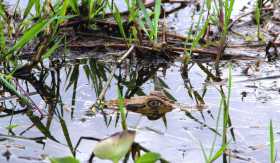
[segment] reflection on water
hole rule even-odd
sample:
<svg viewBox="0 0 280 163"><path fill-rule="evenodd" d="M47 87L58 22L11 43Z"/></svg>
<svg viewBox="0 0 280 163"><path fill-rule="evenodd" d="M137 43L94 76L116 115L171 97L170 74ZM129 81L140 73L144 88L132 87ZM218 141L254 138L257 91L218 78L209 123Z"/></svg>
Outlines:
<svg viewBox="0 0 280 163"><path fill-rule="evenodd" d="M103 56L98 58L78 59L74 57L69 61L56 60L44 64L45 66L39 69L34 69L31 74L22 75L14 80L22 94L31 98L33 102L33 111L28 110L16 97L11 96L0 87L0 147L0 162L42 162L48 156L57 156L76 155L78 159L84 161L88 160L97 142L91 139L102 139L122 130L119 114L116 109L108 107L102 111L97 106L93 112L93 107L101 93L106 87L108 81L110 84L104 98L105 102L114 101L117 97L117 86L119 86L125 98L131 100L128 106L127 122L129 129L136 130L136 138L133 150L157 152L161 154L162 159L174 162L204 162L201 143L207 152L211 151L212 142L216 138L214 151L219 149L223 140L222 121L220 107L223 103L222 97L227 96L228 90L228 64L221 65L221 76L216 76L211 64L193 63L183 66L179 61L175 63L153 54L147 54L126 60L114 70L115 65L107 61L114 61ZM263 63L259 69L249 74L243 72L255 62L233 63L233 83L230 96L228 132L226 138L229 142L229 150L226 154L231 156L232 162L250 161L267 162L268 158L268 122L272 118L277 134L279 129L279 88L279 67L277 63L271 64ZM150 93L155 90L164 92L165 97L172 101L172 108L159 113L157 111L158 107L145 107ZM177 16L171 14L170 23L179 17L185 17L188 12L181 10ZM82 136L90 139L82 140L76 151L75 146ZM181 26L176 27L185 29L185 23L181 22ZM155 106L160 105L153 101L150 105ZM274 76L276 77L265 80L267 76ZM130 162L132 157L127 158Z"/></svg>
<svg viewBox="0 0 280 163"><path fill-rule="evenodd" d="M16 79L20 87L25 90L26 95L30 95L36 106L32 112L19 104L15 97L1 97L1 116L0 121L1 125L0 132L2 157L0 157L1 162L9 160L13 162L27 162L31 160L35 162L40 162L47 156L63 156L75 153L80 160L88 160L95 141L83 140L75 152L73 147L81 137L94 137L100 139L121 130L118 114L116 110L109 110L103 113L98 110L94 113L90 110L109 78L112 70L112 64L92 59L82 59L70 63L59 61L49 62L50 67L46 67L41 71L34 70L32 74L26 75ZM223 92L227 92L226 83L216 81L227 78L228 67L221 68L222 76L218 77L214 76L210 65L193 63L185 67L181 67L179 62L175 63L170 67L168 62L164 59L157 58L153 61L141 57L132 62L123 62L113 74L113 79L105 96L105 100L111 100L116 99L116 85L120 86L126 98L146 97L152 90L162 90L173 101L184 106L208 106L204 109L190 112L177 106L161 118L150 119L138 113L128 112L127 121L129 128L137 130L136 141L142 148L161 153L162 158L174 162L193 160L199 162L203 161L199 141L203 144L205 149L209 151L213 139L217 134L217 150L221 141L222 130L215 125L218 117L220 100ZM228 137L233 154L252 160L267 160L267 142L267 122L272 118L277 123L276 117L279 111L279 89L279 78L267 80L252 80L248 82L233 82L229 112L231 127ZM247 78L242 73L242 69L247 67L243 65L233 65L233 81L242 81ZM259 77L266 74L266 66L271 70L277 70L277 66L263 64L263 72L259 72ZM273 89L268 87L273 82ZM246 97L242 96L246 91Z"/></svg>

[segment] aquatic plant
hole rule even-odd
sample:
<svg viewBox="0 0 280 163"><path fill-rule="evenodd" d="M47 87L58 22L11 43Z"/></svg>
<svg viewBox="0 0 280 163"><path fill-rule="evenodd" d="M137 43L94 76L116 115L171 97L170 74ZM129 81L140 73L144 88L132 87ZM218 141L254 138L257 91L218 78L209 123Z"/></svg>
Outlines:
<svg viewBox="0 0 280 163"><path fill-rule="evenodd" d="M149 13L143 2L139 0L138 3L138 4L140 8L141 9L139 14L142 14L143 18L144 16L144 20L140 17L139 16L138 22L141 28L146 34L151 42L151 43L156 44L158 43L158 38L159 24L161 9L160 11L161 5L161 0L155 0L155 4L154 9L153 11ZM152 17L154 18L151 18Z"/></svg>
<svg viewBox="0 0 280 163"><path fill-rule="evenodd" d="M69 156L65 157L56 157L50 158L48 159L52 162L50 163L80 163L80 161L73 157Z"/></svg>
<svg viewBox="0 0 280 163"><path fill-rule="evenodd" d="M269 152L270 156L270 163L275 163L276 161L276 155L275 146L274 133L273 128L273 124L272 120L270 120L269 127L269 142L270 148Z"/></svg>
<svg viewBox="0 0 280 163"><path fill-rule="evenodd" d="M135 136L135 131L132 131L126 130L119 133L117 133L103 140L102 140L96 144L93 150L94 155L102 159L112 160L114 163L118 163L120 159L121 159L127 154L130 149L133 142L134 142Z"/></svg>
<svg viewBox="0 0 280 163"><path fill-rule="evenodd" d="M202 143L199 141L201 149L202 149L203 156L206 163L211 163L223 156L223 162L227 162L226 159L226 155L225 151L226 151L229 145L229 142L227 138L228 129L231 125L230 117L229 112L229 108L230 100L232 85L232 66L233 65L229 64L228 69L228 85L227 94L226 96L221 85L219 89L217 89L221 96L220 104L219 106L219 110L216 119L216 125L215 130L218 130L220 122L221 114L222 113L223 113L222 126L222 141L221 145L215 153L214 152L214 151L216 147L216 142L218 134L215 134L214 137L210 150L208 154L207 153ZM233 131L231 131L231 134L233 138L235 141L235 137Z"/></svg>
<svg viewBox="0 0 280 163"><path fill-rule="evenodd" d="M256 1L255 10L255 17L257 25L257 36L259 40L261 39L260 34L260 28L261 14L262 0L258 0Z"/></svg>
<svg viewBox="0 0 280 163"><path fill-rule="evenodd" d="M125 104L125 100L122 94L122 91L121 93L119 86L117 91L118 97L118 106L121 116L121 120L123 129L126 130L127 130L126 117L127 109L126 111Z"/></svg>

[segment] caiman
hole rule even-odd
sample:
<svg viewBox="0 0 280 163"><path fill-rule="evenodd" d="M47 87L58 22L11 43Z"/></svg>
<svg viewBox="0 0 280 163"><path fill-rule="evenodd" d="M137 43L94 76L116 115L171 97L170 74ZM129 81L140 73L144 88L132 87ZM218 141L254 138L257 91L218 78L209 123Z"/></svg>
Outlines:
<svg viewBox="0 0 280 163"><path fill-rule="evenodd" d="M152 120L156 120L164 116L166 113L171 111L176 108L180 109L182 111L186 112L199 111L203 111L203 110L208 107L204 105L188 106L178 103L168 98L163 92L159 91L152 91L149 95L145 96L141 96L133 97L129 99L125 99L125 106L128 111L139 113L145 116L147 116L148 119ZM105 101L104 106L105 108L112 109L118 109L118 100L108 100L110 101Z"/></svg>
<svg viewBox="0 0 280 163"><path fill-rule="evenodd" d="M148 117L148 119L153 120L159 119L161 117L167 113L173 110L175 106L175 101L171 100L165 95L162 92L158 91L152 91L149 95L145 96L139 96L124 100L125 106L128 111L139 113ZM118 100L109 100L104 103L105 108L114 109L118 109Z"/></svg>

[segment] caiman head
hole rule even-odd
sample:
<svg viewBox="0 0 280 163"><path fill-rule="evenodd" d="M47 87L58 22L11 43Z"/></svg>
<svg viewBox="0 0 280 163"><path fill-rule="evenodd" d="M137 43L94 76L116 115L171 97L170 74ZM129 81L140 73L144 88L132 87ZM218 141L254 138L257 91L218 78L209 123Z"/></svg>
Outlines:
<svg viewBox="0 0 280 163"><path fill-rule="evenodd" d="M166 95L159 91L154 91L149 94L150 95L144 96L133 97L129 99L125 99L125 106L128 111L139 113L148 117L148 119L153 120L159 119L161 117L166 113L171 111L174 107L174 101L170 100ZM115 108L115 110L118 106L118 100L112 100L105 102L105 107L110 108Z"/></svg>

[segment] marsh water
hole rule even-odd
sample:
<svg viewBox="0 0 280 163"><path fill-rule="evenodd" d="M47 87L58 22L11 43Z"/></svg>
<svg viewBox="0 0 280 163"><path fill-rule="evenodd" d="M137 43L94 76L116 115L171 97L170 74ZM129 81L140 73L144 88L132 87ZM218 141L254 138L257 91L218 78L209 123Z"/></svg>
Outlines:
<svg viewBox="0 0 280 163"><path fill-rule="evenodd" d="M182 63L178 60L171 62L162 58L140 56L125 62L117 67L105 96L105 100L117 99L117 93L118 85L122 87L123 93L126 97L145 95L156 89L164 90L180 104L194 107L203 101L206 107L201 111L185 112L177 108L170 112L166 113L165 117L153 120L137 113L127 112L127 124L130 129L136 130L136 142L147 149L160 154L162 158L174 163L181 162L199 163L205 161L203 156L202 147L209 152L215 138L215 150L218 150L222 142L221 134L222 130L222 120L217 120L220 114L221 92L228 92L228 85L229 71L232 70L232 85L230 97L230 107L229 114L232 124L231 129L235 136L229 135L229 142L231 162L269 162L269 121L273 120L276 146L279 146L279 136L280 94L279 61L267 62L262 59L264 54L255 49L232 49L231 51L261 56L259 60L244 61L236 60L221 62L220 71L223 82L217 83L208 82L209 73L214 73L213 63L200 63L192 62L186 67L182 67ZM92 106L110 78L114 65L114 58L109 54L95 54L69 51L66 58L57 57L54 61L43 63L47 66L41 71L33 71L31 75L16 79L32 100L46 116L40 119L33 116L39 115L38 110L34 110L34 115L27 114L16 98L4 98L5 92L1 98L2 107L9 108L11 112L0 112L0 151L1 155L0 162L22 163L26 162L48 162L46 157L59 157L71 155L61 123L65 122L71 142L75 145L81 137L93 137L102 139L122 130L119 118L115 111L110 111L105 114L92 110ZM190 9L186 8L175 15L171 15L167 22L180 33L184 33L189 20L184 19ZM77 151L77 158L82 162L87 162L96 141L83 140ZM237 5L236 14L247 2ZM95 162L111 162L95 158ZM45 124L46 128L40 128L41 124ZM190 96L194 91L197 96ZM232 42L239 41L233 37ZM223 162L221 158L216 162Z"/></svg>

